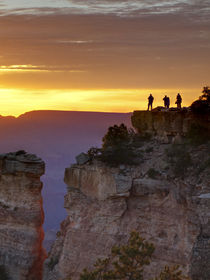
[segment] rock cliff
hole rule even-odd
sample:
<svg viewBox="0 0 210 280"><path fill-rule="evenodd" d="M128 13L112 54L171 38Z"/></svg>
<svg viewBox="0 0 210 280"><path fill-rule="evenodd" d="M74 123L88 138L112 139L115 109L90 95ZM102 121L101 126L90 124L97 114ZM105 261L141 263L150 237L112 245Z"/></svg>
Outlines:
<svg viewBox="0 0 210 280"><path fill-rule="evenodd" d="M174 108L169 109L165 109L160 106L152 111L134 111L131 118L133 127L141 134L149 134L164 142L176 142L180 141L180 138L185 136L190 130L192 126L201 126L210 131L210 114L196 114L196 115L191 112L189 108L178 109Z"/></svg>
<svg viewBox="0 0 210 280"><path fill-rule="evenodd" d="M0 265L2 265L8 273L10 280L42 280L42 268L45 256L45 253L42 247L42 243L44 235L43 233L42 226L44 217L43 213L41 192L42 184L39 177L44 174L45 165L43 161L34 155L27 154L23 150L15 153L1 154L0 157Z"/></svg>
<svg viewBox="0 0 210 280"><path fill-rule="evenodd" d="M209 143L195 146L191 145L175 145L168 142L160 141L154 137L142 143L135 149L141 156L138 166L131 166L121 165L117 167L110 167L96 160L82 165L73 165L65 171L65 181L68 191L65 197L65 207L69 216L61 225L61 229L57 234L57 238L45 263L44 274L44 280L55 280L66 279L70 276L74 279L79 279L79 274L85 267L91 268L97 259L108 255L112 246L126 241L131 231L136 230L144 237L155 244L156 250L150 267L145 273L145 279L148 280L155 276L166 265L178 264L182 266L185 273L195 280L210 280L210 148ZM173 129L177 133L183 129L179 126L180 121L173 120L179 125ZM143 124L145 119L151 118L150 111L147 117L143 112L144 117L139 119ZM157 130L160 136L162 131L166 131L160 123ZM152 114L153 123L159 123ZM147 126L143 132L148 131Z"/></svg>

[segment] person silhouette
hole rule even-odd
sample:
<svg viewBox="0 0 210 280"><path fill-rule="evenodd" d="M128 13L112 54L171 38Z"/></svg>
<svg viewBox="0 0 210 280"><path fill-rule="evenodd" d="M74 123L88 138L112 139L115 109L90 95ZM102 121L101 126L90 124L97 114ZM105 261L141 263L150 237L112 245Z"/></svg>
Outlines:
<svg viewBox="0 0 210 280"><path fill-rule="evenodd" d="M154 97L152 95L151 93L148 98L148 111L149 111L150 106L152 111L153 100L154 102Z"/></svg>
<svg viewBox="0 0 210 280"><path fill-rule="evenodd" d="M181 109L182 98L179 92L177 95L175 104L177 104L177 108Z"/></svg>
<svg viewBox="0 0 210 280"><path fill-rule="evenodd" d="M167 100L168 98L166 94L165 97L163 99L164 103L164 107L167 108Z"/></svg>
<svg viewBox="0 0 210 280"><path fill-rule="evenodd" d="M170 99L167 95L166 106L168 110L170 106Z"/></svg>

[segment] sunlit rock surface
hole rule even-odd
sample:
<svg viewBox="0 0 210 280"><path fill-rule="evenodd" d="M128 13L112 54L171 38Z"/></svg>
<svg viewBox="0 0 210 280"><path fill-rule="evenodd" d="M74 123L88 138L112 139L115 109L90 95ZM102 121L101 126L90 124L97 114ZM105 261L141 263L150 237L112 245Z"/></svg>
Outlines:
<svg viewBox="0 0 210 280"><path fill-rule="evenodd" d="M34 155L27 154L23 150L15 153L1 154L0 157L0 265L3 265L7 271L11 280L42 280L42 269L45 253L42 247L42 243L44 235L42 227L44 217L42 205L42 199L41 195L42 183L40 180L40 176L44 174L45 165L43 161Z"/></svg>

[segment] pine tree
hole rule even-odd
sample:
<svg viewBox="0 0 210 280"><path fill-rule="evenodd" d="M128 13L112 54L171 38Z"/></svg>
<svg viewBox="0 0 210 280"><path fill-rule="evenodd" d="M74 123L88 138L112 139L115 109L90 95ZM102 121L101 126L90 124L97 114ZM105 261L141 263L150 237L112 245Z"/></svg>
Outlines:
<svg viewBox="0 0 210 280"><path fill-rule="evenodd" d="M150 266L151 258L154 252L155 248L153 244L148 242L140 236L138 232L132 231L127 244L119 246L114 246L111 251L111 255L107 258L102 260L98 259L94 266L94 269L90 271L86 269L82 272L80 276L80 280L144 280L144 270L145 266ZM183 275L181 269L180 271L179 266L175 266L171 268L166 266L164 270L160 273L160 275L152 280L183 280L190 279Z"/></svg>

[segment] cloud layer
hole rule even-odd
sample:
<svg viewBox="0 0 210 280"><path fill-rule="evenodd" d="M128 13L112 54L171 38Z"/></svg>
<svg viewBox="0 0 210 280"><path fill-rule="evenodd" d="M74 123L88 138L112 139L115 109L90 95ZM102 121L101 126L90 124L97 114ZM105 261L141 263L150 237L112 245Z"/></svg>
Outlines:
<svg viewBox="0 0 210 280"><path fill-rule="evenodd" d="M198 96L202 85L209 84L210 60L210 13L208 1L194 0L164 0L160 1L154 0L141 1L93 0L47 0L43 1L5 0L0 8L0 26L5 27L0 29L0 70L1 88L32 90L39 92L55 89L58 95L59 90L81 89L86 91L94 89L99 91L98 103L108 102L104 97L100 99L100 91L106 89L119 89L123 90L130 89L163 89L163 94L170 89L175 93L185 89L196 89ZM119 108L123 107L125 100L124 95L119 95ZM196 97L194 90L192 99ZM128 102L131 96L127 95Z"/></svg>
<svg viewBox="0 0 210 280"><path fill-rule="evenodd" d="M129 16L136 16L156 14L168 14L175 13L200 14L203 16L208 15L210 9L208 0L161 0L163 1L155 0L132 1L130 0L62 0L64 1L56 0L48 0L42 1L38 0L34 1L20 0L4 0L2 4L5 10L2 10L2 14L6 14L10 13L15 14L53 14L57 13L74 14L99 14Z"/></svg>

